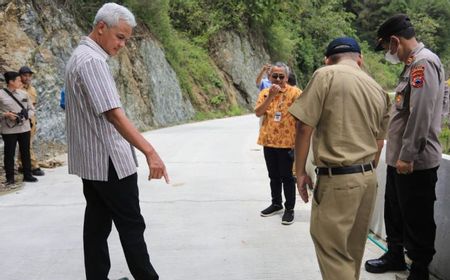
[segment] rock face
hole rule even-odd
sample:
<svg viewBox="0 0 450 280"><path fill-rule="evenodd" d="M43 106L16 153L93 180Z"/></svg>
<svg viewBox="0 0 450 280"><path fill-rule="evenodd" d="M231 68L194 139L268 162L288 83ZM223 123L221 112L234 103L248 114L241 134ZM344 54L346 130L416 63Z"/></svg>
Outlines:
<svg viewBox="0 0 450 280"><path fill-rule="evenodd" d="M79 41L87 32L78 27L75 19L55 0L15 0L11 1L0 0L0 72L19 69L23 65L29 65L35 73L33 83L39 93L37 109L38 127L37 141L65 141L65 123L64 112L59 106L59 94L64 85L64 70L69 57ZM132 39L120 53L108 61L119 90L123 106L128 116L140 130L147 130L151 128L181 123L192 119L196 111L188 97L182 93L176 74L166 59L161 45L144 26L139 24ZM254 83L257 74L261 66L270 59L259 43L253 43L251 36L240 36L234 33L223 33L216 37L211 46L212 57L218 67L218 71L226 90L227 100L249 110L253 108L258 93ZM3 75L0 80L0 86L4 86Z"/></svg>
<svg viewBox="0 0 450 280"><path fill-rule="evenodd" d="M261 41L254 35L249 35L243 36L233 32L221 32L213 41L212 52L212 56L219 68L223 70L232 81L236 89L240 92L242 97L247 105L253 107L256 101L259 92L255 84L255 80L258 73L263 65L270 62L270 58L265 50Z"/></svg>

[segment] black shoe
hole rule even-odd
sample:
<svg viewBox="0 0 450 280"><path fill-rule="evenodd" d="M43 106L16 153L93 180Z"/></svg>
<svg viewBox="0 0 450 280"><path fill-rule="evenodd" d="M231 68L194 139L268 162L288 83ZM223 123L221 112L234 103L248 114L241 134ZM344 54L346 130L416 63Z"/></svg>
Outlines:
<svg viewBox="0 0 450 280"><path fill-rule="evenodd" d="M388 252L384 254L384 255L377 259L374 259L366 261L365 266L366 271L372 273L384 273L388 271L403 271L407 269L406 265L403 254L396 257L394 257Z"/></svg>
<svg viewBox="0 0 450 280"><path fill-rule="evenodd" d="M284 208L280 205L271 204L269 207L261 211L260 215L263 217L266 217L271 216L282 211L283 209Z"/></svg>
<svg viewBox="0 0 450 280"><path fill-rule="evenodd" d="M14 178L10 179L7 179L5 183L6 186L10 186L15 184L15 182Z"/></svg>
<svg viewBox="0 0 450 280"><path fill-rule="evenodd" d="M44 171L39 168L35 168L37 169L34 169L31 171L32 175L37 176L43 176L45 175Z"/></svg>
<svg viewBox="0 0 450 280"><path fill-rule="evenodd" d="M282 218L282 224L285 225L289 225L293 223L294 223L294 210L285 210L285 211Z"/></svg>
<svg viewBox="0 0 450 280"><path fill-rule="evenodd" d="M24 182L36 182L39 180L31 175L25 175L23 179Z"/></svg>
<svg viewBox="0 0 450 280"><path fill-rule="evenodd" d="M408 280L429 280L429 275L428 266L423 264L418 263L413 261L413 264L412 262L410 273L407 279Z"/></svg>

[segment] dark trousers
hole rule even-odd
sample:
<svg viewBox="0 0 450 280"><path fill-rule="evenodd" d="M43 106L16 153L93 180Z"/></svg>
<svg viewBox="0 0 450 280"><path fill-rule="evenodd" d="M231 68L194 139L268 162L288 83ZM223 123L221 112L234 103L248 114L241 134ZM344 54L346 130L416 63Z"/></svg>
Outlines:
<svg viewBox="0 0 450 280"><path fill-rule="evenodd" d="M287 148L280 148L264 147L264 155L270 181L272 204L282 205L282 188L284 191L284 195L286 200L284 208L289 210L294 209L296 197L295 182L292 171L294 159L293 149Z"/></svg>
<svg viewBox="0 0 450 280"><path fill-rule="evenodd" d="M397 173L394 167L388 165L387 172L384 215L387 235L388 246L392 249L396 250L405 248L409 258L415 262L421 263L427 265L431 262L435 251L434 245L436 230L436 225L434 219L435 186L437 181L437 171L438 167L430 169L414 171L413 173L404 175Z"/></svg>
<svg viewBox="0 0 450 280"><path fill-rule="evenodd" d="M19 143L19 147L21 159L23 163L23 170L25 176L30 176L31 174L30 146L30 132L11 134L1 134L4 142L4 167L6 175L7 180L14 180L14 162L15 158L16 144Z"/></svg>
<svg viewBox="0 0 450 280"><path fill-rule="evenodd" d="M84 243L84 253L86 273L87 280L107 280L110 267L110 260L108 248L107 239L111 231L113 220L119 234L120 239L127 263L131 273L136 280L155 280L159 278L150 261L146 245L143 234L145 229L145 223L140 211L136 173L123 179L119 180L117 174L113 165L110 160L108 178L108 182L87 180L83 179L83 189L86 200L86 204L83 235Z"/></svg>

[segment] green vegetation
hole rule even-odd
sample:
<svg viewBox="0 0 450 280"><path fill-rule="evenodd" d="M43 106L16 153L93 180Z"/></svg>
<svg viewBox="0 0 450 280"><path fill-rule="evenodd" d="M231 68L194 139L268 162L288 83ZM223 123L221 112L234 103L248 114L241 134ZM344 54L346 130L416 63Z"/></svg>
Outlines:
<svg viewBox="0 0 450 280"><path fill-rule="evenodd" d="M252 33L260 36L270 54L273 61L286 61L296 73L300 87L304 88L314 71L323 64L323 51L332 39L339 36L352 36L358 39L361 43L365 60L364 69L388 91L394 89L402 66L393 66L384 61L382 54L373 52L378 26L391 15L397 13L405 13L409 14L416 28L418 38L439 55L446 69L450 68L450 6L449 0L367 0L363 1L355 0L195 0L123 0L115 2L128 6L162 43L168 60L177 73L183 92L192 101L198 112L196 119L215 117L244 112L245 109L237 107L225 92L225 82L210 56L210 43L220 31L232 31L242 34ZM93 15L100 5L108 1L92 0L59 0L79 15L80 22L92 22ZM442 139L448 139L448 130L444 129Z"/></svg>
<svg viewBox="0 0 450 280"><path fill-rule="evenodd" d="M195 121L202 121L211 119L228 117L237 116L241 115L246 112L246 110L236 105L232 105L229 110L225 111L219 111L215 110L207 111L197 111L193 119Z"/></svg>
<svg viewBox="0 0 450 280"><path fill-rule="evenodd" d="M443 153L450 154L450 119L448 116L447 118L444 122L444 123L440 137L440 141L442 145Z"/></svg>
<svg viewBox="0 0 450 280"><path fill-rule="evenodd" d="M189 39L185 34L178 31L172 26L169 11L171 8L169 4L169 0L155 0L151 1L141 0L125 0L127 6L131 8L139 18L145 22L150 29L158 38L163 44L166 56L171 65L177 74L183 92L188 95L193 103L197 107L201 107L201 100L217 95L217 92L221 90L222 83L215 68L213 63L209 57L207 50Z"/></svg>

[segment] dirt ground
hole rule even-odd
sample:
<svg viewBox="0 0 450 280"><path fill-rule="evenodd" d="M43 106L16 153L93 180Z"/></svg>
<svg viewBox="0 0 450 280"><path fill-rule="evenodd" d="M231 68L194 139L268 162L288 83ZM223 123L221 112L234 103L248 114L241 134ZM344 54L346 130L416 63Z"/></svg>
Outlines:
<svg viewBox="0 0 450 280"><path fill-rule="evenodd" d="M60 155L66 153L66 148L65 144L61 143L51 142L46 142L44 143L40 143L34 147L34 151L41 167L44 171L49 168L54 168L62 165L64 163L54 158ZM3 155L3 144L0 148L0 195L19 189L23 186L22 178L22 174L18 172L16 163L15 170L15 179L16 183L13 185L5 186L5 181L6 181L4 168ZM18 153L16 151L16 159Z"/></svg>

